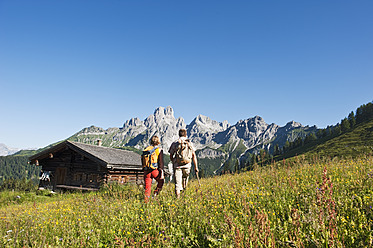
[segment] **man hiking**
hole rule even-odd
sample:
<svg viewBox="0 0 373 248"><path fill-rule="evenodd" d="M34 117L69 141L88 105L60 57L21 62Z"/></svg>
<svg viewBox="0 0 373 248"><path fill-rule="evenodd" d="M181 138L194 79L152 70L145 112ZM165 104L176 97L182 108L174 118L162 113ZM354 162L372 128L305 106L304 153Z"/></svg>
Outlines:
<svg viewBox="0 0 373 248"><path fill-rule="evenodd" d="M197 158L195 152L195 150L187 137L187 129L179 129L179 138L177 141L173 142L169 150L170 156L171 161L173 165L174 176L175 182L175 193L177 198L179 198L181 190L185 190L187 185L189 176L191 169L191 162L194 163L196 175L199 171L198 169Z"/></svg>

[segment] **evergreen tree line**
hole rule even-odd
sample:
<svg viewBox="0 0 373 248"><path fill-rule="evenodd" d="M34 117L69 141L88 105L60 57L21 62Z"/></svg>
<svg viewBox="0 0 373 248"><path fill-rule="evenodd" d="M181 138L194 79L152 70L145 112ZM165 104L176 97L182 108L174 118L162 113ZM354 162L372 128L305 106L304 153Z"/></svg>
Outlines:
<svg viewBox="0 0 373 248"><path fill-rule="evenodd" d="M257 166L262 166L273 161L273 157L275 157L269 151L265 149L261 149L258 154L250 154L244 165L247 168L245 169L251 170Z"/></svg>
<svg viewBox="0 0 373 248"><path fill-rule="evenodd" d="M323 129L318 129L316 133L312 132L305 136L304 138L300 137L291 142L286 140L284 147L280 147L277 143L272 150L262 149L257 153L249 154L245 160L239 160L232 162L227 163L227 168L231 168L228 170L222 172L225 173L231 173L238 172L241 170L252 170L256 166L263 166L273 162L274 156L284 154L296 148L298 148L317 141L321 139L327 140L333 138L351 130L355 128L357 125L373 120L373 102L369 102L368 104L362 104L354 113L353 111L339 123L333 126L328 126Z"/></svg>
<svg viewBox="0 0 373 248"><path fill-rule="evenodd" d="M40 167L33 165L28 164L28 156L0 156L0 189L2 189L5 187L9 189L14 189L22 187L21 184L28 184L26 183L38 184L40 171ZM29 186L25 185L26 189ZM7 186L2 186L6 184ZM14 186L16 188L11 188Z"/></svg>
<svg viewBox="0 0 373 248"><path fill-rule="evenodd" d="M218 174L225 174L236 173L242 171L248 170L252 170L257 166L263 166L273 161L274 156L265 149L262 149L257 153L248 154L246 158L244 159L231 159L227 161L224 165L223 170Z"/></svg>
<svg viewBox="0 0 373 248"><path fill-rule="evenodd" d="M373 120L373 103L369 102L368 104L364 104L359 107L355 112L352 111L348 116L341 120L342 121L334 126L328 126L323 129L318 129L316 133L309 133L305 138L299 137L292 142L286 141L285 145L281 148L277 143L275 146L273 151L273 155L278 155L283 154L292 150L313 142L320 139L330 139L340 135L354 129L357 125Z"/></svg>

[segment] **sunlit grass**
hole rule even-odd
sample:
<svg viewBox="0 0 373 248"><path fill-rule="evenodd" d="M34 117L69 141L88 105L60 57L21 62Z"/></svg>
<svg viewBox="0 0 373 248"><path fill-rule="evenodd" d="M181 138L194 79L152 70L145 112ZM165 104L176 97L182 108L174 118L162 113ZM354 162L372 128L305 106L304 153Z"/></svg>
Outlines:
<svg viewBox="0 0 373 248"><path fill-rule="evenodd" d="M372 245L373 198L373 161L371 157L364 157L353 160L316 160L310 163L299 158L297 162L286 164L281 163L239 174L229 175L201 180L201 188L196 181L191 181L188 189L179 200L174 199L174 184L166 184L159 197L146 204L143 200L143 189L133 186L110 186L99 192L86 194L77 193L64 196L52 197L50 201L29 201L18 204L14 202L0 208L0 246L11 247L145 247L151 246L158 247L293 247L368 247Z"/></svg>

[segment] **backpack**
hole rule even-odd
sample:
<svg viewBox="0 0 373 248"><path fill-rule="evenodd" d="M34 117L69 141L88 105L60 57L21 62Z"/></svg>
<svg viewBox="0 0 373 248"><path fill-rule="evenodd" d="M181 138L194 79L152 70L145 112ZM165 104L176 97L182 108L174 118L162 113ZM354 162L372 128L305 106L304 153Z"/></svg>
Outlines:
<svg viewBox="0 0 373 248"><path fill-rule="evenodd" d="M141 156L141 160L143 168L143 170L156 169L158 168L158 160L159 150L157 153L158 146L148 146L148 147L144 149L142 154Z"/></svg>
<svg viewBox="0 0 373 248"><path fill-rule="evenodd" d="M181 166L192 162L193 150L189 140L184 140L184 142L181 138L177 143L177 146L175 156L178 166Z"/></svg>

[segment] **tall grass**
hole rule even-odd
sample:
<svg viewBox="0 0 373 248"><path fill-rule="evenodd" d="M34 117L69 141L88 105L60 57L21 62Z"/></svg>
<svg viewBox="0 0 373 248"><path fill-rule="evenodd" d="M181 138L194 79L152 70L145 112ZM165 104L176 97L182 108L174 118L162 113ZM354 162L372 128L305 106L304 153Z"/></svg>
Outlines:
<svg viewBox="0 0 373 248"><path fill-rule="evenodd" d="M308 162L301 158L291 163L284 162L252 171L234 175L224 175L220 177L201 179L201 186L195 181L191 181L187 190L180 199L176 200L173 193L173 185L167 183L159 196L146 204L143 200L143 189L129 185L122 187L111 185L96 193L82 194L78 193L54 199L48 202L25 202L21 204L11 204L0 208L0 246L7 247L178 247L371 247L373 242L372 230L373 214L373 158L368 156L353 160L317 160Z"/></svg>

